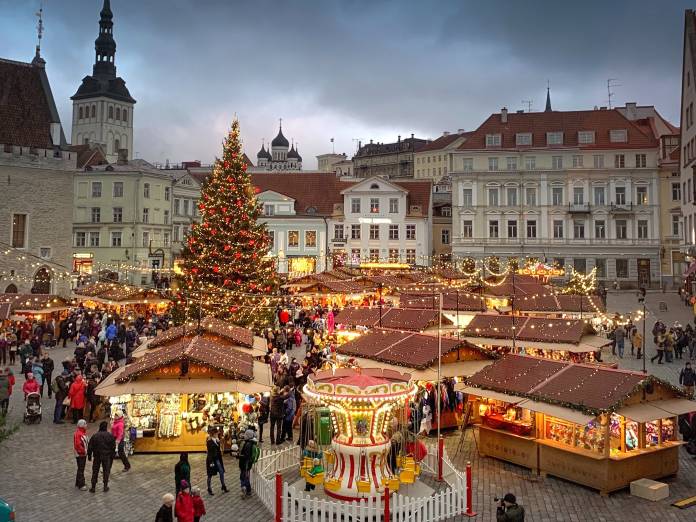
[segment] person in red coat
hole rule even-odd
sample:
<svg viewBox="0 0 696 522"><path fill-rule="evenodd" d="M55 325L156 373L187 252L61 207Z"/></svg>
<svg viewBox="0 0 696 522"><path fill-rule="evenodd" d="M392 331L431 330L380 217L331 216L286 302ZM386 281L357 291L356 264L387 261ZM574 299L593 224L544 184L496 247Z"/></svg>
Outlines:
<svg viewBox="0 0 696 522"><path fill-rule="evenodd" d="M24 395L26 400L28 393L39 393L40 387L34 376L31 372L27 374L27 379L23 385L23 389Z"/></svg>
<svg viewBox="0 0 696 522"><path fill-rule="evenodd" d="M191 487L191 493L193 501L194 513L194 522L200 522L202 516L206 514L204 502L200 494L200 489L197 487Z"/></svg>
<svg viewBox="0 0 696 522"><path fill-rule="evenodd" d="M68 392L68 397L70 400L70 407L72 411L73 424L77 424L78 420L83 417L83 411L85 404L85 399L86 385L81 375L77 375Z"/></svg>
<svg viewBox="0 0 696 522"><path fill-rule="evenodd" d="M84 473L87 459L88 439L86 429L87 423L84 419L80 419L77 424L77 428L73 436L73 444L77 465L77 469L75 487L83 491L87 490Z"/></svg>
<svg viewBox="0 0 696 522"><path fill-rule="evenodd" d="M194 522L194 505L193 498L190 493L189 485L186 480L181 480L181 489L176 499L175 508L175 512L178 522Z"/></svg>

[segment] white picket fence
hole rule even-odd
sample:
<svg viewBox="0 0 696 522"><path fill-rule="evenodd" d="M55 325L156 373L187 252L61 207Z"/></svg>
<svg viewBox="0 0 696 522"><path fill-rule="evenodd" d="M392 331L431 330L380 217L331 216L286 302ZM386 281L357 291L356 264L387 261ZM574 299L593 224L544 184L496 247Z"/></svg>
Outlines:
<svg viewBox="0 0 696 522"><path fill-rule="evenodd" d="M389 512L389 520L385 520L385 501L381 496L352 502L343 502L317 498L286 482L282 482L282 491L279 499L276 494L276 475L299 465L299 447L293 446L280 450L264 452L252 471L251 476L252 488L267 509L283 522L333 522L337 521L366 522L437 522L463 514L467 511L466 494L467 487L466 474L457 469L450 461L445 449L443 456L443 478L447 484L446 488L428 497L414 497L396 493L390 493ZM428 448L428 454L421 463L423 473L437 476L438 470L437 444L430 444ZM280 504L280 518L276 512L278 500Z"/></svg>

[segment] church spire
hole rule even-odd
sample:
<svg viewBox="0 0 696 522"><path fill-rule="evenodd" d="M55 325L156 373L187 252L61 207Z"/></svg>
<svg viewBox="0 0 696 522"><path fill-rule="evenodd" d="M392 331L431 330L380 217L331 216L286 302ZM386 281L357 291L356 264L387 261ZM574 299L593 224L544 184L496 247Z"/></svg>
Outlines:
<svg viewBox="0 0 696 522"><path fill-rule="evenodd" d="M546 99L545 112L551 112L552 110L550 95L550 87L547 81L547 94Z"/></svg>
<svg viewBox="0 0 696 522"><path fill-rule="evenodd" d="M110 7L110 0L104 0L103 7L100 13L99 30L99 34L95 42L95 63L93 67L93 75L97 77L110 78L116 78L116 73L115 60L116 44L113 38L113 14Z"/></svg>

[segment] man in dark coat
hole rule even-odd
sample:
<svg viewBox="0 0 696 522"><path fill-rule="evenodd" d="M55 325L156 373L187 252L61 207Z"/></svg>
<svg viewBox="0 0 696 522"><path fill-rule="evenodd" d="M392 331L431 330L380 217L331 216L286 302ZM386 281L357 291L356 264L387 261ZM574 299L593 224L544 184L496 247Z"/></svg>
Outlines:
<svg viewBox="0 0 696 522"><path fill-rule="evenodd" d="M56 400L54 412L54 417L53 422L56 424L63 424L63 417L64 409L63 402L68 395L69 387L68 379L69 375L69 371L65 370L56 377L54 383L55 400Z"/></svg>
<svg viewBox="0 0 696 522"><path fill-rule="evenodd" d="M524 517L525 513L523 507L517 504L516 498L513 494L509 493L504 496L499 507L497 508L496 517L497 522L524 522Z"/></svg>
<svg viewBox="0 0 696 522"><path fill-rule="evenodd" d="M99 431L90 438L87 451L88 460L93 460L91 485L90 492L95 494L100 467L102 468L103 474L103 478L104 492L109 491L108 483L110 471L114 456L116 445L116 441L113 435L107 430L108 426L108 421L102 421L99 426Z"/></svg>
<svg viewBox="0 0 696 522"><path fill-rule="evenodd" d="M284 414L284 402L287 397L281 390L274 388L270 401L270 440L272 445L278 443L280 443L282 435L282 430Z"/></svg>

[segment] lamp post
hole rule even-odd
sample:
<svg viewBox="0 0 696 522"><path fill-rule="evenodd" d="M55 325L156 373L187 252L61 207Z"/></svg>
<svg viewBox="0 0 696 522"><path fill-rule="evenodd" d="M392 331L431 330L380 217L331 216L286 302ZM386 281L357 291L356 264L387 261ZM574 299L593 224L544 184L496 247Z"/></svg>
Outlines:
<svg viewBox="0 0 696 522"><path fill-rule="evenodd" d="M642 339L642 370L644 374L647 374L646 365L646 323L647 319L646 312L646 291L644 287L641 287L639 297L639 303L642 303L643 319L643 323L642 328L643 332Z"/></svg>
<svg viewBox="0 0 696 522"><path fill-rule="evenodd" d="M438 359L436 391L436 399L437 403L436 407L437 415L437 440L440 441L441 429L441 367L442 345L442 307L443 295L441 291L439 295L438 320Z"/></svg>

